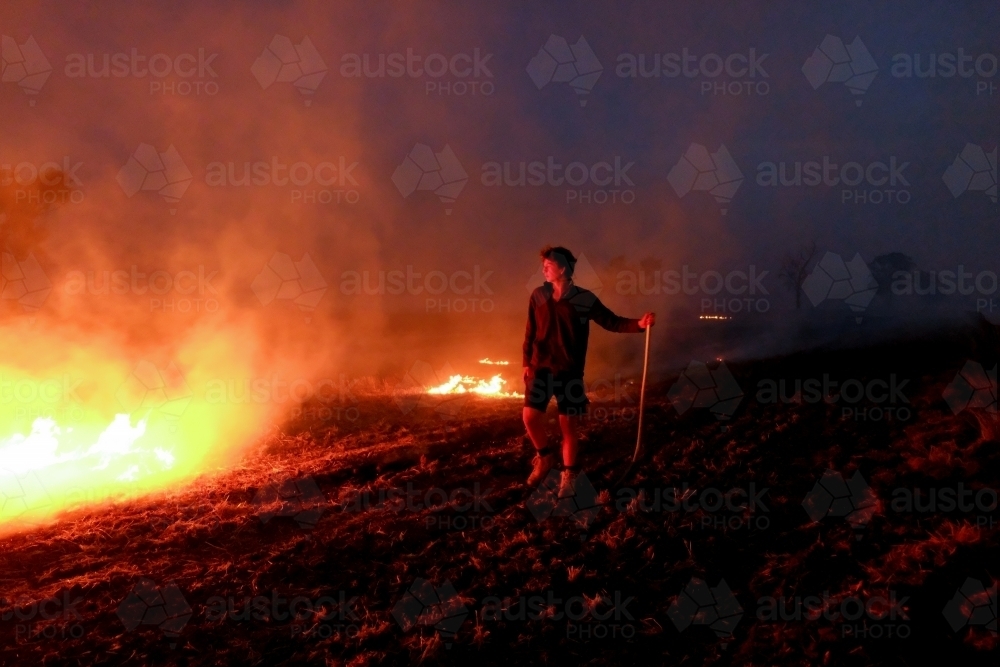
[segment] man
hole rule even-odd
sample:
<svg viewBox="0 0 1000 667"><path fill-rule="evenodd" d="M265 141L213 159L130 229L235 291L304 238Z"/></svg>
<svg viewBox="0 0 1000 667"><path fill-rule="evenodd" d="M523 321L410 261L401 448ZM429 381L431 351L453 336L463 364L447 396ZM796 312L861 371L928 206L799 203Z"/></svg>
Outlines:
<svg viewBox="0 0 1000 667"><path fill-rule="evenodd" d="M543 481L557 461L552 447L548 446L545 412L552 396L556 396L562 440L562 470L559 492L560 498L574 495L576 478L580 469L577 459L579 418L586 412L588 403L583 378L589 334L590 319L611 332L634 333L641 332L655 323L655 314L649 311L639 320L620 317L611 312L591 291L576 286L572 279L577 260L567 248L547 246L541 250L542 268L545 280L544 285L535 289L531 295L523 351L523 375L526 387L523 414L523 420L536 452L527 485L533 486Z"/></svg>

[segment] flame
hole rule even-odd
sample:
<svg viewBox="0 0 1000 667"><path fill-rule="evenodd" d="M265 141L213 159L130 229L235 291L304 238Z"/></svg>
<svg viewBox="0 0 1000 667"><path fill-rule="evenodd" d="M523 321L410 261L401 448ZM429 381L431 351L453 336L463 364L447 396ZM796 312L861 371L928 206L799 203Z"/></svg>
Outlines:
<svg viewBox="0 0 1000 667"><path fill-rule="evenodd" d="M176 486L206 471L233 463L239 449L261 435L277 414L277 406L214 400L204 389L212 380L248 377L253 348L224 330L194 332L187 340L175 343L168 360L137 361L121 342L26 328L0 328L0 348L6 351L0 362L0 533L44 525L70 509L113 502Z"/></svg>
<svg viewBox="0 0 1000 667"><path fill-rule="evenodd" d="M478 395L492 397L516 397L517 394L503 391L503 387L506 383L498 373L488 380L479 379L469 376L451 375L448 381L438 386L429 388L426 393L437 395L474 393Z"/></svg>
<svg viewBox="0 0 1000 667"><path fill-rule="evenodd" d="M475 394L488 397L519 397L519 394L504 391L504 387L507 383L499 373L486 380L470 376L449 373L449 380L439 385L428 388L426 392L433 395L466 394ZM493 361L487 357L479 360L478 364L489 365L498 365L505 366L510 365L510 361Z"/></svg>

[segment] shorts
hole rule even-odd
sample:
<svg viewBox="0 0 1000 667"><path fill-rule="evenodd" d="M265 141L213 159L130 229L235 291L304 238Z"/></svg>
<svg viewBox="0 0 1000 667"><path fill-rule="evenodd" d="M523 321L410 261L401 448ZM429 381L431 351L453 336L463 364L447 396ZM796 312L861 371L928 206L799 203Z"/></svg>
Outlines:
<svg viewBox="0 0 1000 667"><path fill-rule="evenodd" d="M551 370L546 368L530 369L526 384L524 406L532 408L545 412L552 397L555 396L559 415L581 415L586 411L589 401L587 397L582 374L567 372L558 372L553 374Z"/></svg>

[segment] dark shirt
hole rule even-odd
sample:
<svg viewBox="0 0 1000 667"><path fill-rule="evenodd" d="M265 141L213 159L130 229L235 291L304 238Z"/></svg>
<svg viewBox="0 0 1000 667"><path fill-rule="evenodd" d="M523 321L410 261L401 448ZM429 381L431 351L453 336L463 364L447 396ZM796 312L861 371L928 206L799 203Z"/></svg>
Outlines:
<svg viewBox="0 0 1000 667"><path fill-rule="evenodd" d="M554 372L570 372L582 376L585 364L589 333L589 324L591 320L609 331L621 333L635 333L643 331L637 320L617 316L601 302L593 292L572 284L559 302L554 299L552 284L547 282L531 294L523 351L523 366L535 369L546 368Z"/></svg>

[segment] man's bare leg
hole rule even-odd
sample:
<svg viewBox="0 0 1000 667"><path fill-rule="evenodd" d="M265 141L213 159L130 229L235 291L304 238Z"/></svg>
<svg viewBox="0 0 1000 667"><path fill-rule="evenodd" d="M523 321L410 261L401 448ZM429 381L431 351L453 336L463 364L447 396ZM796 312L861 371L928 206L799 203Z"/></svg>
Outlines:
<svg viewBox="0 0 1000 667"><path fill-rule="evenodd" d="M553 451L548 445L547 425L544 411L524 406L522 415L526 429L536 451L536 456L533 462L533 469L527 481L529 486L534 486L542 482L556 463L556 458Z"/></svg>
<svg viewBox="0 0 1000 667"><path fill-rule="evenodd" d="M560 498L575 496L575 486L576 478L579 472L578 461L579 438L578 433L579 415L564 415L560 414L558 419L563 438L562 442L563 470L561 475L558 496Z"/></svg>
<svg viewBox="0 0 1000 667"><path fill-rule="evenodd" d="M565 415L559 414L559 423L562 434L562 451L563 463L565 467L575 467L577 464L577 458L579 446L579 437L578 433L579 419L579 415Z"/></svg>
<svg viewBox="0 0 1000 667"><path fill-rule="evenodd" d="M545 417L545 413L534 408L524 407L522 413L523 420L528 434L536 450L543 450L547 448L548 444L547 426Z"/></svg>

